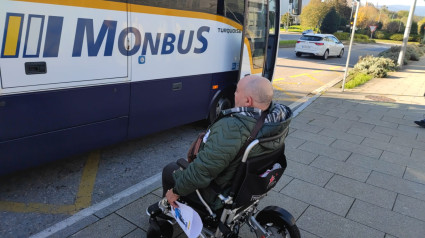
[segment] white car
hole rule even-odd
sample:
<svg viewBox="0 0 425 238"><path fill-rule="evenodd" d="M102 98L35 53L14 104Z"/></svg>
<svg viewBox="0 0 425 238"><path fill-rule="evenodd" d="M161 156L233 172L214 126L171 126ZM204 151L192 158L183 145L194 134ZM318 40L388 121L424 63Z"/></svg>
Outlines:
<svg viewBox="0 0 425 238"><path fill-rule="evenodd" d="M336 56L340 58L344 55L344 46L334 35L328 34L320 34L309 33L305 34L298 40L296 44L295 49L296 56L300 57L303 54L308 54L322 57L325 61L329 56Z"/></svg>

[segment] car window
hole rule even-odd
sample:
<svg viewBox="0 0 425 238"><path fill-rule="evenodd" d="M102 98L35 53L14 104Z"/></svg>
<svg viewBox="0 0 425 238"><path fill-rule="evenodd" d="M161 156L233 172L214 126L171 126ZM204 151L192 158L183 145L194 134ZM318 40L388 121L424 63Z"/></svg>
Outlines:
<svg viewBox="0 0 425 238"><path fill-rule="evenodd" d="M316 36L311 36L305 35L301 37L300 40L313 41L320 41L324 38Z"/></svg>
<svg viewBox="0 0 425 238"><path fill-rule="evenodd" d="M332 38L335 43L339 43L339 41L336 37L332 37Z"/></svg>

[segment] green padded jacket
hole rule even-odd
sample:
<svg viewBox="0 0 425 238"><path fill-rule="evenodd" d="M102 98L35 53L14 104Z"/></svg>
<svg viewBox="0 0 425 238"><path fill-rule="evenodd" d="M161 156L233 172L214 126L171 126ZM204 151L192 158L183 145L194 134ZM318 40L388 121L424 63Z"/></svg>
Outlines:
<svg viewBox="0 0 425 238"><path fill-rule="evenodd" d="M246 108L234 108L222 111L223 117L210 126L207 132L198 154L194 161L184 170L176 170L173 174L175 182L174 191L183 196L187 195L199 189L203 197L213 210L220 209L223 205L215 192L209 186L212 181L222 189L221 195L227 196L229 192L233 177L240 162L241 158L235 158L240 149L250 135L254 127L261 112L259 109L250 108L252 113L240 112L248 109ZM276 103L272 103L263 126L258 134L257 138L274 136L278 134L289 127L289 123L292 116L292 112L288 107ZM251 151L249 157L257 156L274 151L282 146L284 142L284 138L255 146Z"/></svg>

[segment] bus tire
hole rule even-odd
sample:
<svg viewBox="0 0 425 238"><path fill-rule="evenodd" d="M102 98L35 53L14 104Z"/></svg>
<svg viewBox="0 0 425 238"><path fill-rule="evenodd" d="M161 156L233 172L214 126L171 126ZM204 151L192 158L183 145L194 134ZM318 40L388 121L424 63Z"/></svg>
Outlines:
<svg viewBox="0 0 425 238"><path fill-rule="evenodd" d="M230 108L234 107L233 106L233 98L229 95L232 95L230 93L222 92L213 100L213 102L210 108L209 115L207 121L210 124L212 124L216 119L222 110Z"/></svg>

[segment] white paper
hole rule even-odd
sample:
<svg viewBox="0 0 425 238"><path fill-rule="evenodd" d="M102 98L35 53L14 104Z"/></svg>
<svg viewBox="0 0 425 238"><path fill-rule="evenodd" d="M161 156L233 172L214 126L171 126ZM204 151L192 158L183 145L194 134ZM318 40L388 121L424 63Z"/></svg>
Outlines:
<svg viewBox="0 0 425 238"><path fill-rule="evenodd" d="M177 208L173 208L172 206L171 212L174 217L187 236L190 238L197 238L200 234L202 230L203 224L201 219L199 215L195 210L188 206L184 204L177 202L175 203L177 203L179 207Z"/></svg>

